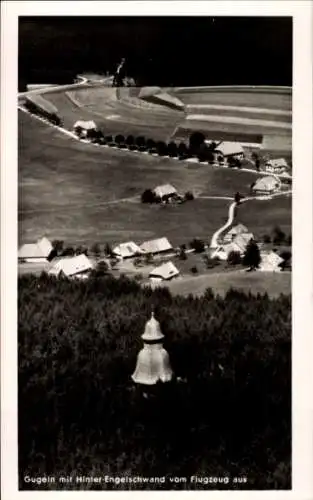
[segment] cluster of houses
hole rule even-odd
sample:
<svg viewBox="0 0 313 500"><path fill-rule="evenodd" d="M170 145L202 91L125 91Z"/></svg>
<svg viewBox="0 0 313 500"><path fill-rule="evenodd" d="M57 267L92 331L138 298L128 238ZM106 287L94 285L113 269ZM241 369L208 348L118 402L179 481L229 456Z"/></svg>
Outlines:
<svg viewBox="0 0 313 500"><path fill-rule="evenodd" d="M250 241L254 239L253 233L249 232L248 228L242 224L238 224L232 228L225 234L221 243L211 254L211 258L217 258L223 261L227 260L231 252L238 252L242 258ZM260 252L261 261L258 270L265 272L279 272L283 269L280 267L284 260L274 251L262 251L262 248Z"/></svg>
<svg viewBox="0 0 313 500"><path fill-rule="evenodd" d="M174 249L166 237L146 241L139 245L132 241L122 243L114 247L112 251L112 256L120 261L137 257L152 256L174 252ZM48 274L56 276L63 275L67 277L86 278L95 267L95 263L84 254L74 256L57 258L52 259ZM53 250L52 243L45 237L40 239L35 243L22 245L18 253L18 257L19 263L48 263L51 257ZM154 282L171 279L179 275L179 271L171 261L162 263L150 271L149 276L152 282Z"/></svg>

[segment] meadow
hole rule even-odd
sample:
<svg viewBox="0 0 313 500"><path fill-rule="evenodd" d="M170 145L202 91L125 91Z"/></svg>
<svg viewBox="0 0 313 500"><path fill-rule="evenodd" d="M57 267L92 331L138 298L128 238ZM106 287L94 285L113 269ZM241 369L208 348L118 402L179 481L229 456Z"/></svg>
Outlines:
<svg viewBox="0 0 313 500"><path fill-rule="evenodd" d="M141 204L139 198L144 189L165 183L170 183L183 193L189 190L194 191L197 196L233 196L236 191L246 194L256 177L253 173L214 168L207 165L191 164L118 150L97 147L79 142L20 112L19 119L19 240L25 242L30 242L44 234L51 238L62 238L72 243L105 242L118 242L129 239L142 240L152 237L167 236L174 245L189 241L194 237L210 238L215 230L226 221L229 200L199 198L182 205L170 207L149 206Z"/></svg>

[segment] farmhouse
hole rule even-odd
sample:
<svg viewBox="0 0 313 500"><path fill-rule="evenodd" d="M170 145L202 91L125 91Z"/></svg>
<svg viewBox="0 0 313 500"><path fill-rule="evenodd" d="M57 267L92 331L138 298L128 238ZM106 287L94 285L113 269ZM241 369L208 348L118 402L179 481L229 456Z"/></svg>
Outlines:
<svg viewBox="0 0 313 500"><path fill-rule="evenodd" d="M166 237L161 238L147 241L142 243L140 246L141 251L148 254L155 254L164 253L173 250L172 246Z"/></svg>
<svg viewBox="0 0 313 500"><path fill-rule="evenodd" d="M236 236L230 243L221 245L212 253L211 258L217 257L221 260L227 260L228 256L232 251L239 252L242 257L248 244L254 237L252 233L241 233Z"/></svg>
<svg viewBox="0 0 313 500"><path fill-rule="evenodd" d="M149 274L151 281L156 282L162 281L165 280L170 280L179 275L179 271L174 264L170 261L169 261L153 269Z"/></svg>
<svg viewBox="0 0 313 500"><path fill-rule="evenodd" d="M53 249L51 242L45 237L39 239L36 243L30 244L25 244L19 249L18 254L18 261L38 263L43 262L47 262L48 259Z"/></svg>
<svg viewBox="0 0 313 500"><path fill-rule="evenodd" d="M215 151L221 154L226 158L230 158L230 157L234 158L241 159L244 157L244 150L241 144L236 142L222 141L224 142L219 143L216 148Z"/></svg>
<svg viewBox="0 0 313 500"><path fill-rule="evenodd" d="M281 272L282 268L281 270L280 263L281 265L284 259L279 256L276 252L272 251L270 252L261 252L261 262L258 269L261 271L266 272Z"/></svg>
<svg viewBox="0 0 313 500"><path fill-rule="evenodd" d="M141 249L137 244L132 241L124 243L122 243L117 246L113 249L113 254L117 257L121 259L130 258L143 253Z"/></svg>
<svg viewBox="0 0 313 500"><path fill-rule="evenodd" d="M225 235L223 240L226 244L231 242L237 235L249 232L247 227L242 224L238 224L230 229Z"/></svg>
<svg viewBox="0 0 313 500"><path fill-rule="evenodd" d="M263 194L265 195L269 195L275 192L279 191L280 185L280 183L278 179L273 176L265 176L267 177L259 178L252 187L252 189L253 193L261 195Z"/></svg>
<svg viewBox="0 0 313 500"><path fill-rule="evenodd" d="M85 254L81 254L76 256L62 259L55 263L55 265L50 269L49 274L57 276L61 274L67 277L78 277L80 278L87 277L89 272L94 268L92 263Z"/></svg>
<svg viewBox="0 0 313 500"><path fill-rule="evenodd" d="M178 196L178 192L177 192L176 188L169 184L165 184L163 185L157 186L153 191L156 197L160 198L161 201L167 201Z"/></svg>
<svg viewBox="0 0 313 500"><path fill-rule="evenodd" d="M89 137L91 133L95 132L97 129L95 122L93 120L87 121L77 120L79 121L76 121L73 127L74 131L76 134L81 136L82 137Z"/></svg>
<svg viewBox="0 0 313 500"><path fill-rule="evenodd" d="M278 159L272 159L267 161L265 165L265 171L269 173L280 174L285 173L289 171L289 166L284 158L280 158Z"/></svg>

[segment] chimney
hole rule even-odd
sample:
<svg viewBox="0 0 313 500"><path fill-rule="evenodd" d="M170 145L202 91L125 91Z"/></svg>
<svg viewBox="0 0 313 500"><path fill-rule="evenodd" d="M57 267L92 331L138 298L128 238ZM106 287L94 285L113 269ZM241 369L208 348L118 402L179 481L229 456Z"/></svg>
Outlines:
<svg viewBox="0 0 313 500"><path fill-rule="evenodd" d="M172 380L173 374L170 364L169 356L167 352L163 347L163 343L164 335L162 334L159 322L155 319L153 311L150 319L146 324L144 334L140 337L144 340L144 345L137 358L137 363L135 371L132 376L132 379L135 383L147 386L155 385L159 381L164 382L168 382Z"/></svg>

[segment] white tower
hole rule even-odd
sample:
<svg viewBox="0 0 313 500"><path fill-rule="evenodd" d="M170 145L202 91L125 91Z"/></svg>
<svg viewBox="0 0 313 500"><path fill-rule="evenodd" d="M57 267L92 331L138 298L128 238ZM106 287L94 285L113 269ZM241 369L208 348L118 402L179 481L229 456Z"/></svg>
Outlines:
<svg viewBox="0 0 313 500"><path fill-rule="evenodd" d="M135 371L132 376L132 380L136 383L146 385L155 385L158 381L167 382L171 381L173 376L173 372L170 365L169 355L163 347L162 339L164 339L164 335L162 334L159 322L155 319L153 311L150 319L146 324L144 333L141 337L144 342L144 347L139 353L137 359L137 363Z"/></svg>

